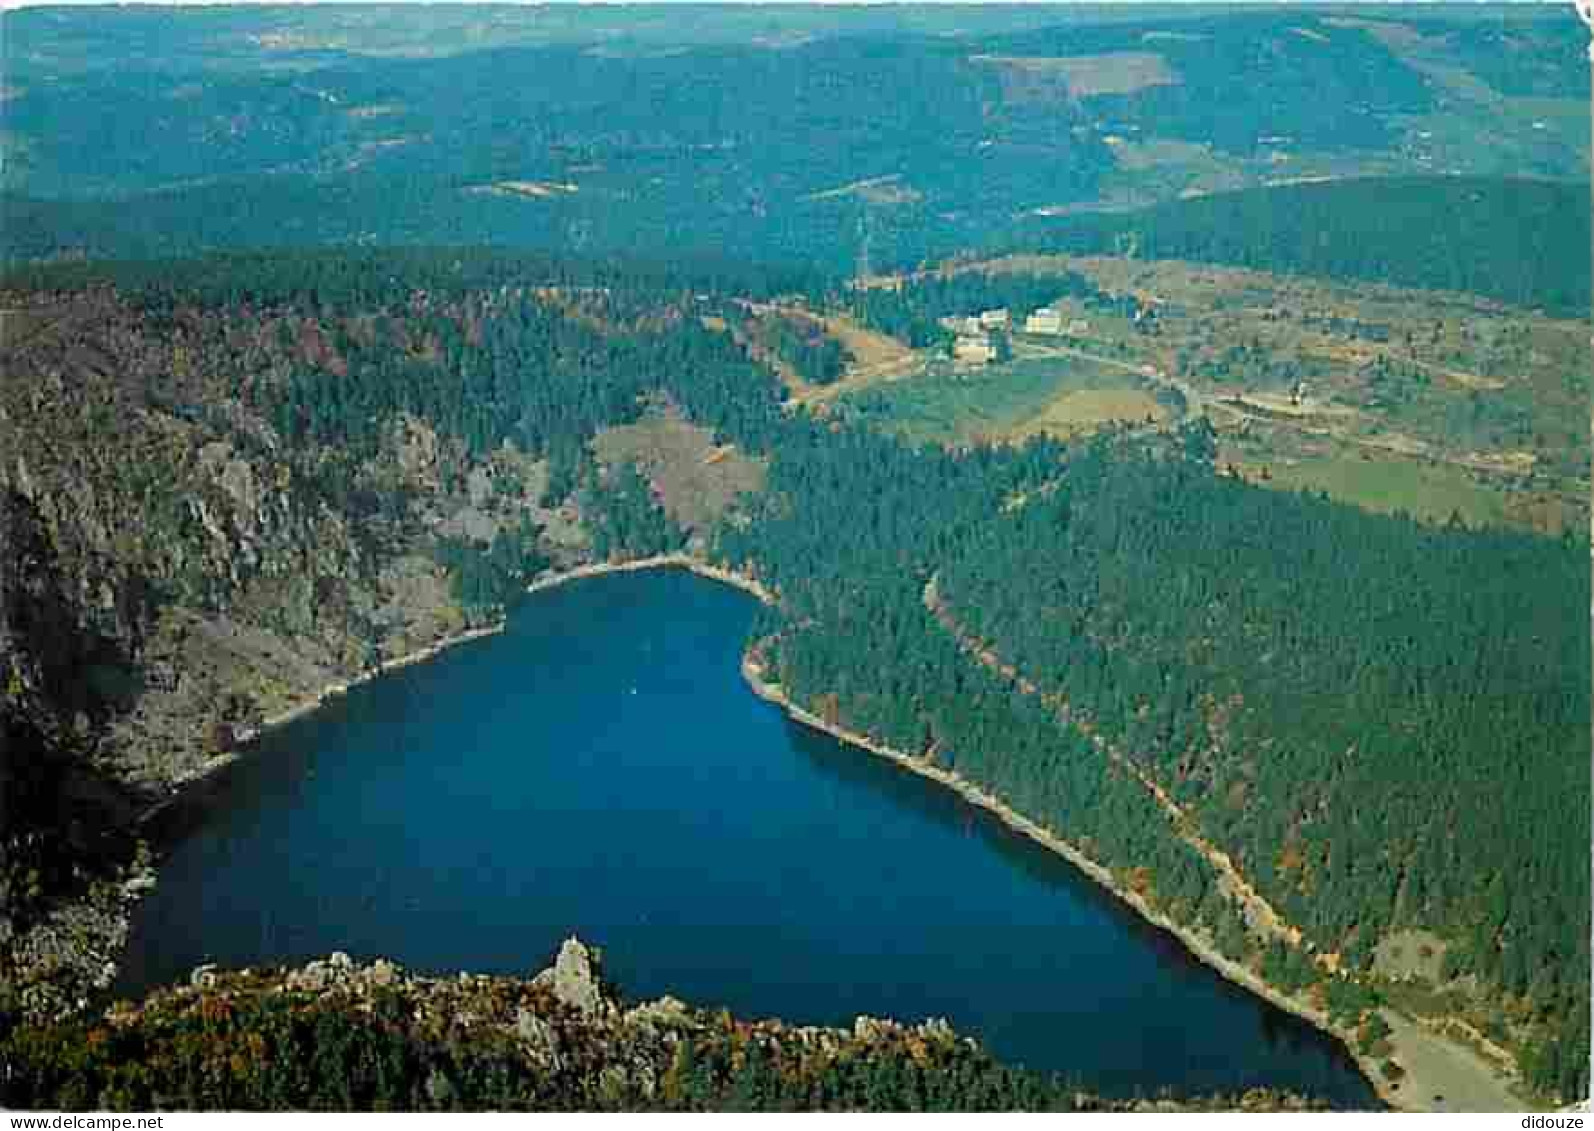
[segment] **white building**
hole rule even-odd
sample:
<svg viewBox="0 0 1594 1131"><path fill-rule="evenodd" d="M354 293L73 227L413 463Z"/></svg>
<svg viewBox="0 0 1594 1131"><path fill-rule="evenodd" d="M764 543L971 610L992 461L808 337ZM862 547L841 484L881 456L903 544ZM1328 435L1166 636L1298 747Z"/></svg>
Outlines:
<svg viewBox="0 0 1594 1131"><path fill-rule="evenodd" d="M956 360L982 365L990 363L996 356L996 349L987 336L959 336L954 343L953 355Z"/></svg>
<svg viewBox="0 0 1594 1131"><path fill-rule="evenodd" d="M980 325L986 329L1007 329L1011 323L1010 312L1005 308L983 311L979 316Z"/></svg>
<svg viewBox="0 0 1594 1131"><path fill-rule="evenodd" d="M1056 335L1062 332L1062 317L1061 312L1053 308L1042 308L1029 315L1024 326L1024 331L1029 334Z"/></svg>

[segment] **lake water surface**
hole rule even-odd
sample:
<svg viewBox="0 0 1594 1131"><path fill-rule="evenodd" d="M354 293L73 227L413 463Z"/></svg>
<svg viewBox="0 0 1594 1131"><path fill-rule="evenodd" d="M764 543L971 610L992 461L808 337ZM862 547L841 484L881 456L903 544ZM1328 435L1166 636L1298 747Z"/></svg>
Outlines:
<svg viewBox="0 0 1594 1131"><path fill-rule="evenodd" d="M354 689L346 699L274 732L212 787L213 799L174 845L156 891L138 910L118 992L128 995L212 961L232 966L304 960L341 949L363 959L386 955L418 971L534 973L571 933L604 948L607 970L631 1000L671 993L694 1004L805 1023L849 1024L858 1013L912 1020L941 1015L1009 1061L1062 1072L1106 1093L1235 1089L1260 1084L1308 1092L1344 1106L1375 1107L1373 1093L1337 1044L1302 1022L1225 982L1062 861L937 785L796 724L744 687L738 661L754 603L743 593L680 571L592 579L531 596L504 632Z"/></svg>

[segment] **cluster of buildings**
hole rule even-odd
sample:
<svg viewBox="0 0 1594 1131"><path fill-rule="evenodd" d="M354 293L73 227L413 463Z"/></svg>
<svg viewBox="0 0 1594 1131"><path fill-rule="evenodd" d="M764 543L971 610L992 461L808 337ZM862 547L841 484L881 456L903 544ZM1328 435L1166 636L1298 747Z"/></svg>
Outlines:
<svg viewBox="0 0 1594 1131"><path fill-rule="evenodd" d="M957 360L974 364L986 364L997 359L998 349L992 338L993 332L1007 333L1017 330L1028 335L1081 337L1088 332L1089 324L1085 319L1073 319L1065 324L1063 312L1047 306L1027 315L1020 327L1007 308L984 311L974 316L943 318L941 324L956 334L953 346L953 357Z"/></svg>
<svg viewBox="0 0 1594 1131"><path fill-rule="evenodd" d="M1012 328L1012 319L1009 311L1005 308L983 311L977 315L962 317L947 317L940 319L941 325L961 335L975 337L987 334L995 329L1005 331Z"/></svg>
<svg viewBox="0 0 1594 1131"><path fill-rule="evenodd" d="M965 317L947 317L940 320L942 325L956 334L951 353L955 360L972 364L982 365L998 359L997 345L991 336L992 331L1008 331L1011 327L1012 321L1009 311L1004 308L985 311L977 315Z"/></svg>

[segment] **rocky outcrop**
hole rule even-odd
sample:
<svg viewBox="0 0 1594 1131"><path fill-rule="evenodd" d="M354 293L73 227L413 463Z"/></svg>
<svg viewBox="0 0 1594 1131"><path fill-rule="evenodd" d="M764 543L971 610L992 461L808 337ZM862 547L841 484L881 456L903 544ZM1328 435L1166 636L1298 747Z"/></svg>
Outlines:
<svg viewBox="0 0 1594 1131"><path fill-rule="evenodd" d="M417 651L464 628L468 613L436 558L439 538L453 533L480 542L542 520L530 476L494 472L529 462L510 445L485 457L416 416L399 416L359 455L294 433L272 406L308 361L300 345L351 330L299 311L290 318L298 333L277 332L279 312L199 305L154 313L104 287L68 293L9 292L2 303L40 328L7 348L8 381L0 381L0 490L26 510L28 530L56 562L54 626L38 638L64 648L87 640L109 645L39 695L106 750L119 777L157 796L208 771L239 735L384 661ZM112 726L81 701L89 690L117 704ZM0 546L18 544L0 514ZM0 577L0 601L20 591ZM20 609L45 608L28 592Z"/></svg>
<svg viewBox="0 0 1594 1131"><path fill-rule="evenodd" d="M362 975L349 955L344 952L334 952L326 960L316 960L286 975L285 983L289 989L319 992L357 981ZM380 980L374 966L365 976L372 985L389 984L393 979L388 975L392 964L384 966Z"/></svg>
<svg viewBox="0 0 1594 1131"><path fill-rule="evenodd" d="M26 1027L0 1049L11 1070L0 1078L0 1105L25 1107L110 1106L111 1096L130 1107L198 1110L277 1108L468 1110L1009 1110L1141 1110L1133 1101L1113 1101L1003 1066L941 1021L914 1025L860 1017L851 1030L743 1020L666 998L625 1008L617 992L603 983L597 951L570 938L548 969L528 980L463 974L448 978L413 975L387 959L363 964L341 953L289 970L227 972L200 966L184 985L158 992L140 1004L69 1024ZM1302 1110L1306 1103L1278 1093L1252 1092L1244 1097L1160 1102L1156 1110Z"/></svg>
<svg viewBox="0 0 1594 1131"><path fill-rule="evenodd" d="M114 708L120 688L114 675L137 649L148 618L145 597L135 575L100 563L87 581L80 565L61 549L59 534L36 501L0 481L0 677L0 704L9 714L29 717L41 730L86 734Z"/></svg>
<svg viewBox="0 0 1594 1131"><path fill-rule="evenodd" d="M488 536L538 514L527 476L489 476L481 458L419 419L404 416L361 458L284 432L273 393L305 364L289 335L274 333L271 312L193 306L154 314L104 287L78 291L8 293L2 304L38 330L7 342L7 380L0 380L0 991L79 966L45 1007L79 999L104 977L100 955L113 952L125 886L132 836L159 830L133 826L188 784L229 759L265 723L314 702L324 690L458 634L469 618L435 553L447 516L469 512L465 533ZM32 942L21 937L76 905L84 917L81 931L64 920ZM82 937L81 961L56 952L72 937ZM525 459L507 447L490 458L507 466Z"/></svg>
<svg viewBox="0 0 1594 1131"><path fill-rule="evenodd" d="M613 1003L605 992L601 978L601 954L572 936L561 945L554 966L538 974L531 984L549 988L557 1000L585 1015L596 1015L613 1010Z"/></svg>

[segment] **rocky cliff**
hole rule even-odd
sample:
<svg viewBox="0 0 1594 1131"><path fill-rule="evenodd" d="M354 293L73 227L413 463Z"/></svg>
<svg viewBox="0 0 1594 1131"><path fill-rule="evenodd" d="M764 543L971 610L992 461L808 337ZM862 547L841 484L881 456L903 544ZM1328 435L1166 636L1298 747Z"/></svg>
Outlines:
<svg viewBox="0 0 1594 1131"><path fill-rule="evenodd" d="M550 968L530 979L462 975L452 978L418 977L383 959L361 965L342 953L292 970L222 972L201 967L188 984L74 1024L21 1027L0 1040L0 1101L10 1106L78 1109L591 1110L1308 1110L1296 1097L1265 1091L1191 1101L1109 1100L1034 1074L1003 1067L940 1020L911 1025L859 1016L849 1030L742 1020L668 998L628 1003L603 979L598 952L570 938Z"/></svg>
<svg viewBox="0 0 1594 1131"><path fill-rule="evenodd" d="M402 374L422 398L451 387L458 406L474 404L458 387L473 365L502 363L482 345L492 319L572 334L594 355L591 388L605 389L605 335L622 333L612 320L567 317L559 303L458 287L446 294L396 281L383 269L334 304L291 264L288 285L247 293L229 267L219 291L120 290L108 284L0 286L0 918L0 1006L22 999L36 1015L78 1007L107 982L122 938L124 904L150 882L137 819L226 761L263 725L376 668L501 617L504 603L540 566L588 562L610 466L682 463L694 474L666 492L718 499L704 524L755 481L757 468L678 420L673 445L649 444L670 417L667 397L647 402L654 429L632 428L619 452L590 451L582 437L610 417L636 419L645 412L632 388L562 435L562 489L551 490L549 441L480 443L404 407L343 412L352 385L378 390ZM358 446L305 427L294 397L311 397L325 418L360 422ZM636 493L645 512L669 468L659 467ZM341 259L320 264L345 284Z"/></svg>
<svg viewBox="0 0 1594 1131"><path fill-rule="evenodd" d="M63 292L25 291L0 295L0 753L0 998L25 998L45 1013L74 1006L106 981L120 943L123 905L148 879L135 817L229 757L241 734L379 661L404 654L466 627L472 614L462 608L434 551L438 535L466 511L477 536L539 515L534 461L500 452L524 471L515 491L482 491L480 468L421 421L400 421L375 456L353 464L325 446L285 444L266 418L267 391L303 366L338 367L314 319L282 311L189 307L156 315L100 287Z"/></svg>

